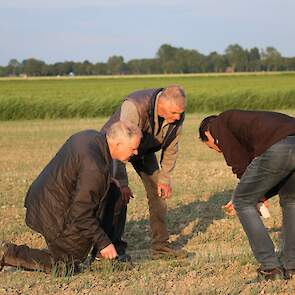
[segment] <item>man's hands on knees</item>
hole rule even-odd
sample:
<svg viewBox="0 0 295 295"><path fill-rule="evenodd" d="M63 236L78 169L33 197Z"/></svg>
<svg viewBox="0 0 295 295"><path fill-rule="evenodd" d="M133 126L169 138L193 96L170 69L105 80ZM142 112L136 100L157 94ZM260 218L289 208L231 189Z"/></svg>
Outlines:
<svg viewBox="0 0 295 295"><path fill-rule="evenodd" d="M172 189L170 185L168 184L166 184L158 182L158 196L163 199L167 199L171 197L172 195Z"/></svg>
<svg viewBox="0 0 295 295"><path fill-rule="evenodd" d="M116 250L113 244L109 244L107 247L103 248L100 252L101 256L106 259L113 259L117 257L118 255Z"/></svg>

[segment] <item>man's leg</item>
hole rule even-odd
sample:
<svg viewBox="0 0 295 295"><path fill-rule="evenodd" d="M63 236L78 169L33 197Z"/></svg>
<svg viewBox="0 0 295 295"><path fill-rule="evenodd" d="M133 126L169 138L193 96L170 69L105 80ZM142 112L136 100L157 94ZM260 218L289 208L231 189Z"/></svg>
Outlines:
<svg viewBox="0 0 295 295"><path fill-rule="evenodd" d="M57 272L57 275L69 275L79 270L79 264L85 260L91 247L91 242L82 239L82 236L69 233L64 236L60 236L53 241L49 241L45 239L48 247L48 249L35 249L31 248L26 245L18 245L8 242L2 244L3 256L3 266L10 266L19 267L28 270L35 270L50 273L52 270Z"/></svg>
<svg viewBox="0 0 295 295"><path fill-rule="evenodd" d="M289 270L293 270L295 274L295 171L290 176L285 184L280 191L280 204L282 208L283 218L283 226L284 230L283 241L284 246L283 249L284 258L283 260L285 269Z"/></svg>
<svg viewBox="0 0 295 295"><path fill-rule="evenodd" d="M149 210L150 225L151 229L152 239L152 248L155 249L163 246L168 243L169 236L166 223L167 208L167 204L165 200L164 200L158 196L157 188L157 184L158 174L159 170L156 170L152 175L148 175L148 174L144 172L140 172L139 174L141 178L145 188L147 195Z"/></svg>
<svg viewBox="0 0 295 295"><path fill-rule="evenodd" d="M137 173L140 176L145 188L147 195L149 210L150 219L150 223L152 238L152 242L151 244L153 257L156 258L164 256L171 257L186 257L188 253L184 250L177 250L172 248L169 242L169 236L166 223L167 207L166 201L158 196L158 192L157 188L159 168L156 156L153 152L150 154L144 155L144 157L133 157L131 162Z"/></svg>
<svg viewBox="0 0 295 295"><path fill-rule="evenodd" d="M157 189L158 178L159 168L158 162L155 154L151 153L143 156L144 157L133 157L131 162L138 175L139 175L144 185L146 191L148 202L150 218L150 223L152 238L152 248L153 248L165 245L168 243L169 236L166 224L167 206L166 201L162 199L158 196Z"/></svg>
<svg viewBox="0 0 295 295"><path fill-rule="evenodd" d="M167 209L167 205L166 200L164 200L158 196L157 187L158 174L159 170L157 170L151 175L144 172L140 172L139 174L143 182L147 194L149 209L150 218L150 222L152 237L152 257L155 259L165 257L169 257L185 258L188 254L186 250L182 249L173 249L169 241L169 236L166 223Z"/></svg>
<svg viewBox="0 0 295 295"><path fill-rule="evenodd" d="M119 188L113 183L111 183L108 193L108 199L102 223L102 227L111 240L115 247L119 255L125 254L127 246L126 242L122 240L122 234L123 236L126 220L127 206L123 204L121 197L121 192Z"/></svg>
<svg viewBox="0 0 295 295"><path fill-rule="evenodd" d="M233 203L241 223L247 236L255 258L261 263L261 270L267 270L280 267L280 263L275 254L274 246L262 221L256 208L256 204L260 199L262 197L282 180L290 174L291 167L289 163L290 161L290 147L283 141L281 141L274 145L261 155L253 160L246 170L239 183L233 195Z"/></svg>
<svg viewBox="0 0 295 295"><path fill-rule="evenodd" d="M4 256L4 266L10 266L19 267L28 270L34 270L41 271L49 273L51 271L53 264L53 259L49 251L45 249L35 249L31 248L26 245L17 245L7 242L9 243L3 243L2 248Z"/></svg>

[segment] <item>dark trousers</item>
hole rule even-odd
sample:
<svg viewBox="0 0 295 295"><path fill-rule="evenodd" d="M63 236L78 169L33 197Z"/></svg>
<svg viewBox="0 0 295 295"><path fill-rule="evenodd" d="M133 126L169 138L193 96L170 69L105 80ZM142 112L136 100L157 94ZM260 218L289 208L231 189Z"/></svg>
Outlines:
<svg viewBox="0 0 295 295"><path fill-rule="evenodd" d="M279 193L283 216L283 225L284 233L283 237L284 249L284 267L288 269L295 269L295 136L290 136L273 145L262 154L254 159L247 168L235 190L233 197L233 203L240 221L247 236L252 250L255 257L262 267L262 269L271 269L280 266L280 262L276 256L273 243L256 209L256 205L259 200L275 187L280 187Z"/></svg>
<svg viewBox="0 0 295 295"><path fill-rule="evenodd" d="M11 266L20 267L27 270L36 270L43 271L48 273L51 272L54 267L61 268L62 273L73 273L78 269L78 265L85 260L93 245L87 241L82 241L83 237L80 235L76 236L57 238L53 241L49 241L45 236L45 240L47 245L47 249L35 249L31 248L26 245L16 245L11 243L5 256L5 264ZM108 192L108 199L102 221L101 226L116 246L120 243L120 238L125 228L116 227L116 214L115 216L116 204L120 196L120 190L112 183ZM75 239L79 240L78 246L73 243Z"/></svg>

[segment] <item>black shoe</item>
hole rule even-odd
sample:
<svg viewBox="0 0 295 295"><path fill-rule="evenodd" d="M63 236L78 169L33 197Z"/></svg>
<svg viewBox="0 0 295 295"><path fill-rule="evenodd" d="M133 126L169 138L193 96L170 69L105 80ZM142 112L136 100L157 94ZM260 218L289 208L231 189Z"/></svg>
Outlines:
<svg viewBox="0 0 295 295"><path fill-rule="evenodd" d="M122 240L121 240L118 242L113 243L117 252L118 256L124 255L128 255L126 253L127 246L127 242L126 242Z"/></svg>
<svg viewBox="0 0 295 295"><path fill-rule="evenodd" d="M116 259L118 262L132 262L131 256L125 253L125 254L118 255Z"/></svg>
<svg viewBox="0 0 295 295"><path fill-rule="evenodd" d="M134 267L133 262L132 264L131 256L127 254L123 254L125 255L120 255L115 258L117 259L112 260L112 265L113 271L125 271L132 270Z"/></svg>
<svg viewBox="0 0 295 295"><path fill-rule="evenodd" d="M257 278L259 281L266 280L266 281L269 280L286 279L286 277L282 268L277 267L272 269L263 270L260 268L257 269Z"/></svg>

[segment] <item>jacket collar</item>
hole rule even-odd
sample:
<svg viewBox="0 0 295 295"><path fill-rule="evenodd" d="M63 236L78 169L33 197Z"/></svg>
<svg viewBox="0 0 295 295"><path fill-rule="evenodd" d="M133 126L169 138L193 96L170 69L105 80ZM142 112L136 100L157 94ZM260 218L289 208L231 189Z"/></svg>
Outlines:
<svg viewBox="0 0 295 295"><path fill-rule="evenodd" d="M153 134L154 133L155 125L155 120L158 120L158 114L154 113L157 111L157 104L156 106L157 101L157 97L160 92L163 91L164 88L157 88L152 95L150 102L149 111L149 119L150 125L152 129Z"/></svg>
<svg viewBox="0 0 295 295"><path fill-rule="evenodd" d="M101 148L105 159L106 160L106 164L110 166L111 167L112 162L112 158L110 152L108 144L106 137L106 134L102 132L99 132L99 136L101 140L100 139L101 144Z"/></svg>

